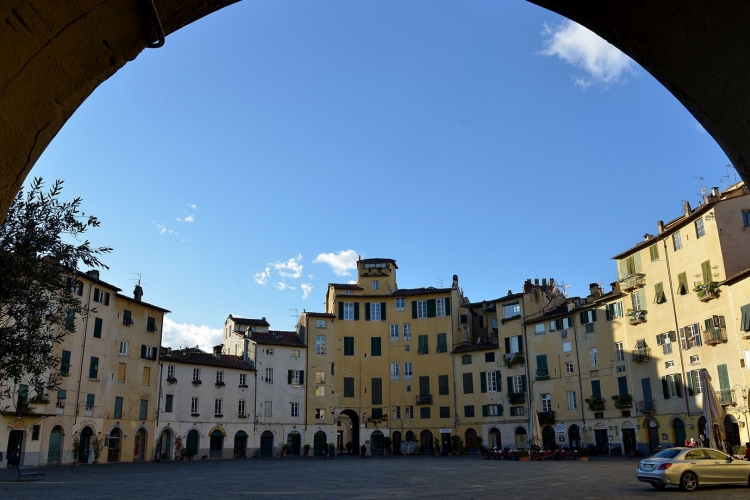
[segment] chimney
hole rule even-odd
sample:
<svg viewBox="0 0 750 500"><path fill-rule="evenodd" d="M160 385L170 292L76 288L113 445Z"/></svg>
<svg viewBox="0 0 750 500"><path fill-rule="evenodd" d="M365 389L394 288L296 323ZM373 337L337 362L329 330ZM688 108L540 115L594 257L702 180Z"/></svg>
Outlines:
<svg viewBox="0 0 750 500"><path fill-rule="evenodd" d="M644 241L649 241L649 240L654 238L654 235L648 234L650 233L645 233L644 236Z"/></svg>
<svg viewBox="0 0 750 500"><path fill-rule="evenodd" d="M591 283L589 286L590 290L590 294L594 299L599 298L602 296L602 291L598 283Z"/></svg>
<svg viewBox="0 0 750 500"><path fill-rule="evenodd" d="M141 301L143 294L143 290L141 286L140 285L136 285L133 292L134 298L137 302L141 302Z"/></svg>
<svg viewBox="0 0 750 500"><path fill-rule="evenodd" d="M720 197L719 187L712 187L712 196L714 197L714 201L718 201Z"/></svg>
<svg viewBox="0 0 750 500"><path fill-rule="evenodd" d="M662 234L664 231L664 223L662 220L658 220L657 222L658 234Z"/></svg>
<svg viewBox="0 0 750 500"><path fill-rule="evenodd" d="M189 355L190 351L189 352L189 347L186 346L183 350L183 355L187 357Z"/></svg>
<svg viewBox="0 0 750 500"><path fill-rule="evenodd" d="M542 278L542 286L546 288L547 282L546 278Z"/></svg>
<svg viewBox="0 0 750 500"><path fill-rule="evenodd" d="M534 279L534 284L535 286L539 286L539 281L538 279Z"/></svg>
<svg viewBox="0 0 750 500"><path fill-rule="evenodd" d="M686 217L690 215L691 211L691 207L688 201L685 201L683 206L683 210L684 214Z"/></svg>
<svg viewBox="0 0 750 500"><path fill-rule="evenodd" d="M221 355L223 347L223 343L222 345L218 345L213 347L213 353L214 357L218 360L221 359Z"/></svg>
<svg viewBox="0 0 750 500"><path fill-rule="evenodd" d="M90 270L85 273L88 275L88 276L96 280L98 280L100 279L100 275L99 270Z"/></svg>
<svg viewBox="0 0 750 500"><path fill-rule="evenodd" d="M458 278L457 274L454 274L453 277L452 289L458 289Z"/></svg>

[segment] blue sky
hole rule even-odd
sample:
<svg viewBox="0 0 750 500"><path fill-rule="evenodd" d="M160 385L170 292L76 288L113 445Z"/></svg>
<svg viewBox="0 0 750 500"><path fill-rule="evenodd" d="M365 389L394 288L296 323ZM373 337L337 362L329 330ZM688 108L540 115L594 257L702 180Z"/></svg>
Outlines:
<svg viewBox="0 0 750 500"><path fill-rule="evenodd" d="M645 71L596 36L550 12L523 1L384 1L378 2L262 0L235 4L169 36L163 49L145 51L97 89L65 125L30 174L65 181L67 197L83 196L85 210L100 217L103 226L88 235L95 244L114 246L102 278L131 294L136 272L143 276L144 300L172 310L165 328L165 345L214 345L227 314L267 318L274 329L291 329L301 310L323 311L327 283L357 279L351 267L357 256L396 259L399 287L449 286L454 273L470 300L494 299L520 287L526 278L553 277L570 285L570 293L586 295L589 282L614 282L617 270L610 258L656 230L656 220L678 217L684 199L697 204L701 186L726 188L727 157L690 114Z"/></svg>

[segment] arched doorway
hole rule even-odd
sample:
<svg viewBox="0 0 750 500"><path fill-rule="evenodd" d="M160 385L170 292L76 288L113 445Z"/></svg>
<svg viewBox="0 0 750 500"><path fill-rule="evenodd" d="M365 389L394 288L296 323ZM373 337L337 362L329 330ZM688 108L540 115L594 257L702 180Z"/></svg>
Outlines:
<svg viewBox="0 0 750 500"><path fill-rule="evenodd" d="M89 463L90 455L91 442L91 438L94 434L92 429L88 425L81 430L79 443L80 447L80 462L84 464Z"/></svg>
<svg viewBox="0 0 750 500"><path fill-rule="evenodd" d="M515 439L515 443L516 449L528 449L528 438L526 429L522 427L516 427L514 435Z"/></svg>
<svg viewBox="0 0 750 500"><path fill-rule="evenodd" d="M235 434L234 441L234 458L247 458L247 443L248 435L244 430L240 430Z"/></svg>
<svg viewBox="0 0 750 500"><path fill-rule="evenodd" d="M223 458L223 445L225 434L220 430L215 428L210 435L209 450L209 458Z"/></svg>
<svg viewBox="0 0 750 500"><path fill-rule="evenodd" d="M58 425L53 428L50 434L50 438L47 461L48 464L60 464L62 461L63 437L62 427Z"/></svg>
<svg viewBox="0 0 750 500"><path fill-rule="evenodd" d="M172 456L173 448L173 435L172 431L168 429L164 429L161 434L158 443L158 455L160 459L165 460L175 458Z"/></svg>
<svg viewBox="0 0 750 500"><path fill-rule="evenodd" d="M288 454L293 455L300 455L301 449L301 436L299 432L295 431L291 431L287 437L287 444L289 445L289 449Z"/></svg>
<svg viewBox="0 0 750 500"><path fill-rule="evenodd" d="M556 446L555 437L555 432L551 425L546 425L542 430L542 442L544 450L555 450Z"/></svg>
<svg viewBox="0 0 750 500"><path fill-rule="evenodd" d="M423 430L420 435L420 447L422 455L429 455L433 453L433 436L430 430Z"/></svg>
<svg viewBox="0 0 750 500"><path fill-rule="evenodd" d="M674 446L684 446L686 439L686 434L684 422L679 418L675 418L672 423L673 432L674 436Z"/></svg>
<svg viewBox="0 0 750 500"><path fill-rule="evenodd" d="M193 456L197 456L199 451L200 435L199 433L195 428L188 433L185 446L185 453L192 453Z"/></svg>
<svg viewBox="0 0 750 500"><path fill-rule="evenodd" d="M314 456L323 456L325 453L325 448L327 445L327 436L325 432L320 430L314 434L313 445L313 452Z"/></svg>
<svg viewBox="0 0 750 500"><path fill-rule="evenodd" d="M9 434L6 454L8 462L8 466L16 466L21 465L21 459L23 450L24 436L24 430L12 430Z"/></svg>
<svg viewBox="0 0 750 500"><path fill-rule="evenodd" d="M637 448L636 434L632 424L629 422L624 422L621 427L623 437L624 453L629 454L633 454L636 452Z"/></svg>
<svg viewBox="0 0 750 500"><path fill-rule="evenodd" d="M502 450L502 446L501 435L500 431L496 428L492 428L489 432L489 448L491 449Z"/></svg>
<svg viewBox="0 0 750 500"><path fill-rule="evenodd" d="M352 449L355 454L359 454L360 447L364 443L360 441L360 420L358 414L353 410L347 409L340 412L337 418L337 420L341 422L340 426L343 431L342 441L344 442L344 446L348 449L347 443L352 443Z"/></svg>
<svg viewBox="0 0 750 500"><path fill-rule="evenodd" d="M724 421L725 431L725 437L728 443L732 447L741 445L738 422L733 415L727 415Z"/></svg>
<svg viewBox="0 0 750 500"><path fill-rule="evenodd" d="M596 449L597 454L608 454L608 438L607 427L603 424L600 423L595 426L594 430L594 434Z"/></svg>
<svg viewBox="0 0 750 500"><path fill-rule="evenodd" d="M107 455L107 462L120 462L121 440L122 436L121 432L119 428L113 428L110 432L108 440ZM83 442L83 437L81 439L81 446Z"/></svg>
<svg viewBox="0 0 750 500"><path fill-rule="evenodd" d="M580 426L574 424L569 427L568 432L568 438L571 450L574 450L580 448L582 444L581 440L580 431Z"/></svg>
<svg viewBox="0 0 750 500"><path fill-rule="evenodd" d="M472 427L465 432L465 447L467 453L478 453L477 433Z"/></svg>
<svg viewBox="0 0 750 500"><path fill-rule="evenodd" d="M371 455L384 455L384 436L381 431L377 430L371 434L371 442L370 451Z"/></svg>
<svg viewBox="0 0 750 500"><path fill-rule="evenodd" d="M409 442L415 442L415 436L414 432L410 430L406 432L406 441Z"/></svg>
<svg viewBox="0 0 750 500"><path fill-rule="evenodd" d="M266 430L261 434L260 455L262 457L272 457L273 455L274 439L273 432Z"/></svg>
<svg viewBox="0 0 750 500"><path fill-rule="evenodd" d="M392 433L392 440L393 454L396 455L400 455L402 454L401 449L401 443L402 439L401 436L402 436L400 431L396 431Z"/></svg>
<svg viewBox="0 0 750 500"><path fill-rule="evenodd" d="M648 437L649 443L649 449L651 454L655 453L656 448L660 447L660 440L658 423L655 419L649 418L645 423L647 430Z"/></svg>
<svg viewBox="0 0 750 500"><path fill-rule="evenodd" d="M145 459L146 451L147 435L145 429L141 428L136 432L134 440L134 450L133 461L142 461Z"/></svg>

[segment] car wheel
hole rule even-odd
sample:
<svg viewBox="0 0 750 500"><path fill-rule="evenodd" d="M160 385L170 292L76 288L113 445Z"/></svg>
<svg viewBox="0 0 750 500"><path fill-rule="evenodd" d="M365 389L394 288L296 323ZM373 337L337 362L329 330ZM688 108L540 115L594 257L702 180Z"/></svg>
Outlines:
<svg viewBox="0 0 750 500"><path fill-rule="evenodd" d="M693 472L690 471L683 474L680 481L680 488L687 491L692 491L696 489L698 485L698 480L697 475Z"/></svg>
<svg viewBox="0 0 750 500"><path fill-rule="evenodd" d="M664 489L666 486L666 484L660 483L651 483L652 486L657 489L660 490Z"/></svg>

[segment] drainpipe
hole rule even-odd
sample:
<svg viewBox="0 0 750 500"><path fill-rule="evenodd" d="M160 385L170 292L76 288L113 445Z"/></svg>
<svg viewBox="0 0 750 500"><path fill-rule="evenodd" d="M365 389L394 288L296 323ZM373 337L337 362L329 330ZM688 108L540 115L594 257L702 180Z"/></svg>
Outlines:
<svg viewBox="0 0 750 500"><path fill-rule="evenodd" d="M582 373L580 367L580 359L577 336L577 331L576 324L574 318L574 314L571 317L571 322L573 326L574 340L574 344L576 347L576 360L578 372L578 376L579 388L581 396L581 416L583 423L583 430L585 433L585 426L586 422L585 417L584 402L584 394L582 384Z"/></svg>
<svg viewBox="0 0 750 500"><path fill-rule="evenodd" d="M522 334L523 342L525 345L525 351L527 358L525 365L525 371L527 376L529 396L527 400L527 404L528 410L527 414L531 417L532 405L532 400L534 396L533 388L534 384L532 381L530 370L530 355L529 346L527 338L526 320L524 295L521 300L522 322ZM533 430L529 428L529 433L533 432ZM539 438L535 436L535 440Z"/></svg>
<svg viewBox="0 0 750 500"><path fill-rule="evenodd" d="M453 389L454 411L454 427L458 433L459 413L458 415L457 396L456 367L456 358L454 352L455 346L453 342L453 333L451 334L451 350L450 352L452 360L453 378ZM456 325L455 318L456 314L460 315L460 305L456 299L455 304L456 304L455 311L451 315L451 332L455 331ZM453 292L451 292L451 301L453 297Z"/></svg>
<svg viewBox="0 0 750 500"><path fill-rule="evenodd" d="M154 449L155 457L155 461L159 461L159 457L156 451L160 440L160 435L158 435L158 426L159 428L162 394L163 361L161 355L161 347L163 336L163 321L164 315L162 312L162 329L160 329L159 350L159 359L158 363L159 367L159 379L157 395L157 403L155 423L154 436L156 439Z"/></svg>
<svg viewBox="0 0 750 500"><path fill-rule="evenodd" d="M82 374L84 363L84 358L87 335L88 321L88 315L84 320L84 325L83 340L81 352L81 360L78 381L77 385L76 402L74 420L74 427L77 423L77 418L79 415L80 391L82 380ZM88 309L90 306L91 294L91 290L92 286L90 284L86 305Z"/></svg>

